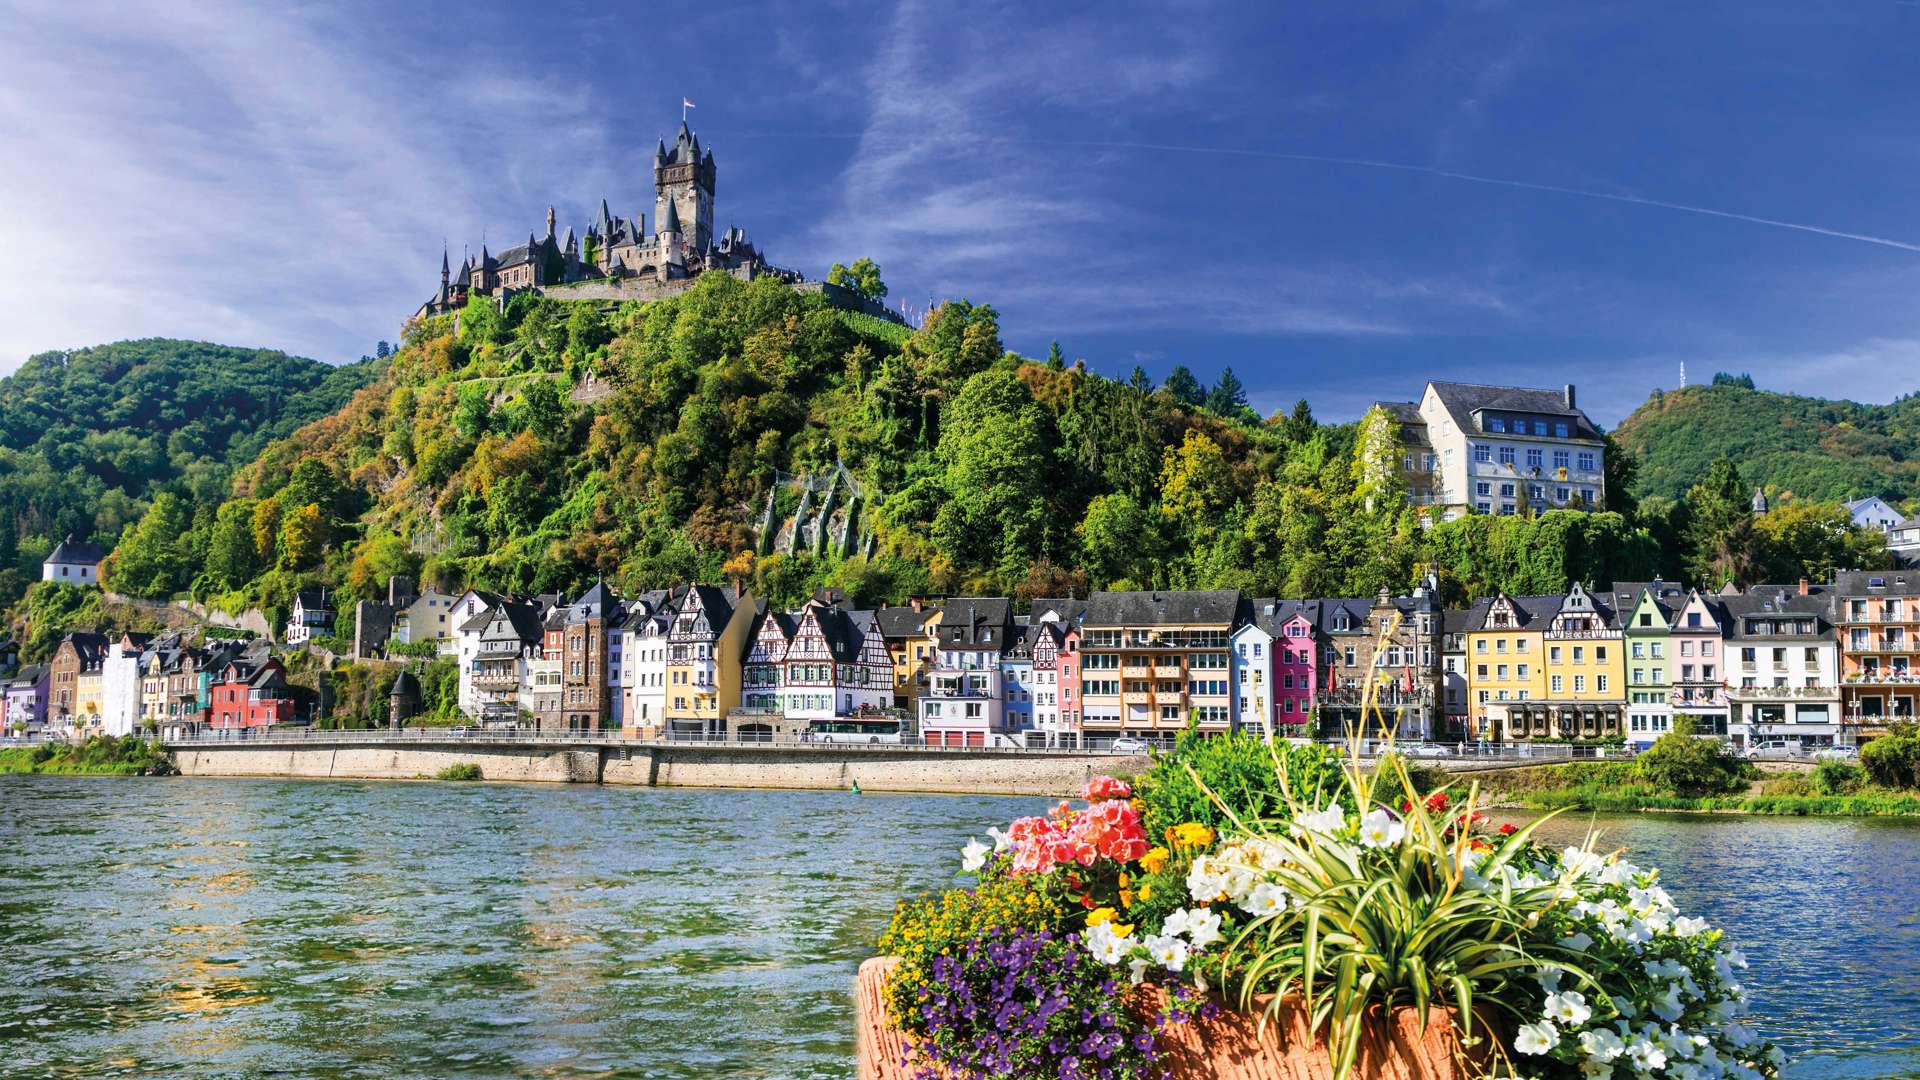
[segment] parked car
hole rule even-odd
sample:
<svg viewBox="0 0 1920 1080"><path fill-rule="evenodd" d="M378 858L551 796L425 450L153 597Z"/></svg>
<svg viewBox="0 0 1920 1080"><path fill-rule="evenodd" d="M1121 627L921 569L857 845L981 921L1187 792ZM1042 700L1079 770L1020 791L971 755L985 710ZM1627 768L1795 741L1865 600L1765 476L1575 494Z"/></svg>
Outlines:
<svg viewBox="0 0 1920 1080"><path fill-rule="evenodd" d="M1418 758L1437 758L1454 756L1455 752L1452 748L1444 745L1431 743L1414 744L1406 750L1407 756Z"/></svg>
<svg viewBox="0 0 1920 1080"><path fill-rule="evenodd" d="M1769 740L1751 744L1746 753L1746 757L1751 758L1773 755L1786 755L1798 752L1800 748L1798 741L1780 740Z"/></svg>
<svg viewBox="0 0 1920 1080"><path fill-rule="evenodd" d="M1146 753L1151 749L1151 745L1145 740L1131 737L1124 737L1114 740L1110 747L1113 752L1117 753L1140 754Z"/></svg>
<svg viewBox="0 0 1920 1080"><path fill-rule="evenodd" d="M1814 757L1818 760L1853 760L1859 757L1858 748L1853 746L1827 746L1815 752Z"/></svg>

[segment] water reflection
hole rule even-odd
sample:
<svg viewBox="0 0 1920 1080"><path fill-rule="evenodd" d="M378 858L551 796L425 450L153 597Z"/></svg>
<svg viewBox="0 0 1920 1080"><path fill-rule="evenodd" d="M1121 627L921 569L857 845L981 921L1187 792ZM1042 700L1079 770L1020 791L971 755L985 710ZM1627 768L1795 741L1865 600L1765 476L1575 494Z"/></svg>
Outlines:
<svg viewBox="0 0 1920 1080"><path fill-rule="evenodd" d="M438 1076L841 1078L850 1075L849 977L890 914L895 897L948 883L959 844L986 824L1043 808L1039 800L475 785L0 777L0 1077L262 1074L320 1078ZM1609 839L1668 869L1677 899L1732 927L1749 951L1762 1024L1804 1058L1794 1075L1821 1078L1920 1075L1920 920L1913 901L1920 872L1920 828L1886 823L1625 818L1600 821ZM1577 836L1584 823L1561 818L1546 828L1559 841Z"/></svg>

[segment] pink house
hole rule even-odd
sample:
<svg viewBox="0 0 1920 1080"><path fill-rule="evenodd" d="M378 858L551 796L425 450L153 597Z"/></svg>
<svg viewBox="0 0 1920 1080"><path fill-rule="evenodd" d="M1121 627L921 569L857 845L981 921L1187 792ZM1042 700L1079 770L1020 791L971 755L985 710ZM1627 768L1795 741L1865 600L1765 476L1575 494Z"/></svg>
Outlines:
<svg viewBox="0 0 1920 1080"><path fill-rule="evenodd" d="M1263 599L1253 601L1253 618L1237 630L1231 638L1234 694L1233 717L1240 728L1264 731L1286 731L1289 725L1304 725L1309 720L1318 683L1317 601Z"/></svg>

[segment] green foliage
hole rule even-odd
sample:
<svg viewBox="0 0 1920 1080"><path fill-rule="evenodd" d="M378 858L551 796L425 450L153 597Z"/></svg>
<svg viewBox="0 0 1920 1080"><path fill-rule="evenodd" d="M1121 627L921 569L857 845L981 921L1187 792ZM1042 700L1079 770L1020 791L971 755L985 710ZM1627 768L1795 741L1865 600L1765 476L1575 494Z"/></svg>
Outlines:
<svg viewBox="0 0 1920 1080"><path fill-rule="evenodd" d="M863 257L855 261L850 267L837 263L832 264L827 277L829 283L846 287L871 300L877 301L886 296L888 289L881 277L880 268L871 259Z"/></svg>
<svg viewBox="0 0 1920 1080"><path fill-rule="evenodd" d="M433 778L443 781L478 781L484 778L481 766L476 763L468 762L463 762L448 766L438 771Z"/></svg>
<svg viewBox="0 0 1920 1080"><path fill-rule="evenodd" d="M1635 494L1676 498L1706 478L1717 460L1732 458L1750 484L1800 499L1833 502L1875 494L1897 500L1920 496L1920 399L1910 395L1887 405L1868 405L1755 390L1739 381L1657 393L1618 426L1619 443L1639 464Z"/></svg>
<svg viewBox="0 0 1920 1080"><path fill-rule="evenodd" d="M1151 842L1163 843L1170 828L1192 821L1220 831L1233 823L1219 802L1223 799L1245 821L1284 821L1289 813L1289 797L1310 805L1326 805L1346 797L1339 754L1324 746L1270 742L1248 731L1204 736L1191 724L1176 740L1174 752L1157 757L1150 769L1134 782L1135 795L1140 801L1143 826ZM1280 769L1285 768L1287 785L1280 784Z"/></svg>
<svg viewBox="0 0 1920 1080"><path fill-rule="evenodd" d="M1672 728L1634 761L1636 778L1658 790L1684 797L1695 797L1728 794L1745 788L1750 770L1748 764L1733 756L1725 744L1718 739L1698 738L1692 718L1681 714L1674 717Z"/></svg>
<svg viewBox="0 0 1920 1080"><path fill-rule="evenodd" d="M1813 789L1822 795L1832 796L1853 794L1865 781L1866 775L1862 767L1851 762L1836 760L1827 760L1819 763L1811 774L1810 783Z"/></svg>
<svg viewBox="0 0 1920 1080"><path fill-rule="evenodd" d="M192 506L172 492L161 492L138 523L127 526L103 569L103 584L115 592L138 597L165 597L187 586L194 564L205 561L205 551L193 551Z"/></svg>
<svg viewBox="0 0 1920 1080"><path fill-rule="evenodd" d="M0 749L0 774L36 773L74 775L169 775L174 771L169 758L157 742L129 735L124 737L94 736L81 743L43 743L33 746Z"/></svg>
<svg viewBox="0 0 1920 1080"><path fill-rule="evenodd" d="M1891 789L1920 789L1920 737L1910 732L1897 732L1873 739L1862 747L1860 753L1860 765L1874 784Z"/></svg>

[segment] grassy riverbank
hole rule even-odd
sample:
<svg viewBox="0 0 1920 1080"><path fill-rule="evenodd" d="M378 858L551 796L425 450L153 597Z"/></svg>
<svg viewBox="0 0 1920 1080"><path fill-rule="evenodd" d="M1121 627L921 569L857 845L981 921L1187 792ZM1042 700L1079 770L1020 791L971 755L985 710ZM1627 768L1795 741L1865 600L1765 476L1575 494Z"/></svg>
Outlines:
<svg viewBox="0 0 1920 1080"><path fill-rule="evenodd" d="M157 743L130 736L116 738L99 736L78 744L46 743L31 746L0 749L0 774L115 775L169 775L173 770L168 758Z"/></svg>
<svg viewBox="0 0 1920 1080"><path fill-rule="evenodd" d="M1650 783L1636 771L1633 761L1572 763L1494 773L1478 778L1485 798L1497 804L1543 809L1565 808L1599 812L1677 812L1736 813L1779 816L1920 816L1920 792L1882 788L1854 779L1828 783L1822 791L1823 776L1795 774L1773 776L1749 775L1744 790L1708 795L1683 795Z"/></svg>

